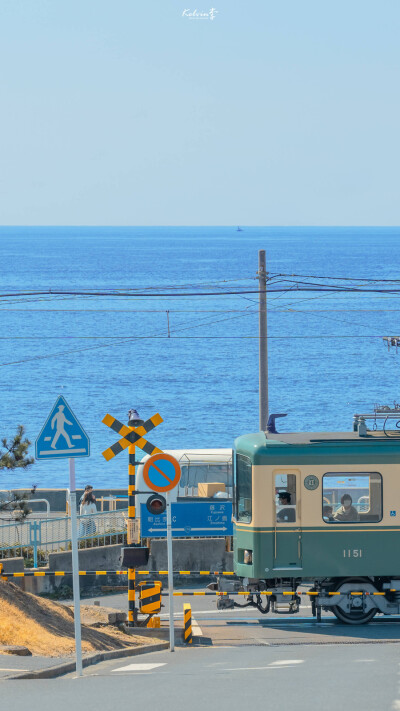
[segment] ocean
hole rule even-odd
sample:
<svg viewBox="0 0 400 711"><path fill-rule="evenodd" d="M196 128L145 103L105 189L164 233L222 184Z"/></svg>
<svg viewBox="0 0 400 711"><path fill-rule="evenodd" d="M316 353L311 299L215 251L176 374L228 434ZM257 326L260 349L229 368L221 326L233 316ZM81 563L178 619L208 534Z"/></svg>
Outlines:
<svg viewBox="0 0 400 711"><path fill-rule="evenodd" d="M381 338L399 334L399 293L326 293L297 291L293 286L311 276L314 283L327 285L326 277L375 280L397 279L400 228L243 227L242 233L234 227L115 227L1 227L0 232L1 275L0 437L10 438L21 423L33 444L58 396L63 395L91 438L91 456L76 461L77 485L118 487L127 485L128 457L126 450L107 463L101 455L118 437L101 422L106 412L125 423L129 408L136 408L144 420L158 411L165 421L150 433L149 440L162 449L231 447L237 435L258 431L258 294L225 292L257 290L258 249L266 249L268 273L276 275L271 283L286 290L268 294L269 412L288 413L278 426L283 431L351 430L353 413L371 411L374 403L391 404L398 398L400 354L388 349ZM24 487L34 483L41 487L68 487L68 461L38 461L27 471L0 472L0 488ZM104 296L54 295L16 295L29 291L59 290L104 291ZM151 298L134 294L142 289L151 290ZM179 296L183 293L215 293L219 295ZM130 289L130 295L115 295Z"/></svg>

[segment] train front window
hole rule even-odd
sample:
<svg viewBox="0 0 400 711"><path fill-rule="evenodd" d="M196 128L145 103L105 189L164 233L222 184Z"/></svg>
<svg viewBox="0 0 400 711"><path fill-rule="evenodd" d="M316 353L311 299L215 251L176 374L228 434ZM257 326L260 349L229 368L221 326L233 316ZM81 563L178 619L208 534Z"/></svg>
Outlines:
<svg viewBox="0 0 400 711"><path fill-rule="evenodd" d="M378 472L336 473L325 473L322 480L322 515L324 522L329 524L342 523L362 523L379 522L382 518L382 477Z"/></svg>
<svg viewBox="0 0 400 711"><path fill-rule="evenodd" d="M247 523L251 522L252 516L252 467L250 458L244 455L238 454L236 456L236 469L235 473L236 477L235 485L236 491L236 509L237 521L242 521Z"/></svg>
<svg viewBox="0 0 400 711"><path fill-rule="evenodd" d="M283 472L275 473L275 497L276 519L276 523L288 523L296 521L296 476L293 474Z"/></svg>

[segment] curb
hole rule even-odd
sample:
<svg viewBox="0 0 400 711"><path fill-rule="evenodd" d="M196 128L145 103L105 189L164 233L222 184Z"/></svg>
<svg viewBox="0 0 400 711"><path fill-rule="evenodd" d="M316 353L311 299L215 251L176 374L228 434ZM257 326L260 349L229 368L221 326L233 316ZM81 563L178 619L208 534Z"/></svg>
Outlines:
<svg viewBox="0 0 400 711"><path fill-rule="evenodd" d="M83 668L94 665L100 662L115 659L145 654L145 653L161 651L169 648L169 642L161 642L151 645L145 645L138 647L127 648L120 650L114 650L97 653L83 657L82 662ZM13 680L36 679L49 679L58 677L75 671L76 665L75 661L63 663L59 665L35 671L3 677L3 681Z"/></svg>

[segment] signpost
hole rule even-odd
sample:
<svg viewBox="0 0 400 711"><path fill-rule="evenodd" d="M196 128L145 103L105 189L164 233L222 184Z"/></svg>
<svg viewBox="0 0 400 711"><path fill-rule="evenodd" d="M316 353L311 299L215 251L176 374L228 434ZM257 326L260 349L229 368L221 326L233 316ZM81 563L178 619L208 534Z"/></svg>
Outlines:
<svg viewBox="0 0 400 711"><path fill-rule="evenodd" d="M90 443L89 438L64 398L59 396L48 417L35 443L35 453L36 459L53 459L69 458L69 476L71 523L71 537L73 580L74 612L75 642L76 652L76 676L82 676L82 657L81 634L80 601L79 568L77 529L76 485L75 476L75 458L90 456Z"/></svg>
<svg viewBox="0 0 400 711"><path fill-rule="evenodd" d="M171 503L172 525L172 537L192 536L207 537L233 536L232 511L232 502L230 501L216 499L215 502L192 501L188 502L175 502ZM146 504L141 504L140 516L141 538L166 538L167 526L166 513L149 511Z"/></svg>
<svg viewBox="0 0 400 711"><path fill-rule="evenodd" d="M36 459L52 459L85 457L90 455L90 445L89 438L70 408L67 403L64 397L59 396L46 420L38 437L35 443L35 453Z"/></svg>
<svg viewBox="0 0 400 711"><path fill-rule="evenodd" d="M177 486L180 480L181 472L179 463L174 457L162 452L153 456L145 462L143 469L143 478L148 487L154 491L160 493L168 492Z"/></svg>
<svg viewBox="0 0 400 711"><path fill-rule="evenodd" d="M180 466L177 460L170 455L163 453L159 453L149 458L146 462L143 469L143 478L147 485L154 491L160 493L166 493L167 533L168 578L169 604L170 630L170 651L174 652L174 611L173 588L173 566L172 543L172 519L171 510L170 491L179 484L181 473Z"/></svg>

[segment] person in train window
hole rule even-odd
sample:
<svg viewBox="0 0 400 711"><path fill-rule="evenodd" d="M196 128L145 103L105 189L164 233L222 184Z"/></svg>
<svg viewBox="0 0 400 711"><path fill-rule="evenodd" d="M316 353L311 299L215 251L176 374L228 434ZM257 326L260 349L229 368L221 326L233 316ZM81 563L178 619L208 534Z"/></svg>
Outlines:
<svg viewBox="0 0 400 711"><path fill-rule="evenodd" d="M323 508L323 516L324 520L330 522L334 522L335 520L334 516L333 515L333 507L329 505L325 505Z"/></svg>
<svg viewBox="0 0 400 711"><path fill-rule="evenodd" d="M277 522L294 522L296 519L296 513L294 508L281 508L277 513ZM291 506L291 496L289 492L281 492L278 494L279 504L281 506Z"/></svg>
<svg viewBox="0 0 400 711"><path fill-rule="evenodd" d="M341 498L341 503L342 505L334 515L334 520L339 521L352 522L359 521L359 515L356 509L352 505L352 497L348 494L344 494Z"/></svg>

